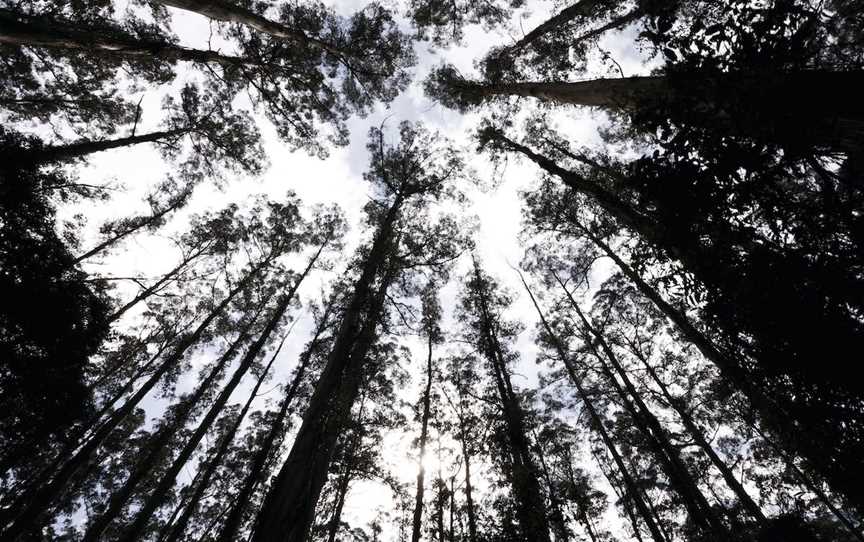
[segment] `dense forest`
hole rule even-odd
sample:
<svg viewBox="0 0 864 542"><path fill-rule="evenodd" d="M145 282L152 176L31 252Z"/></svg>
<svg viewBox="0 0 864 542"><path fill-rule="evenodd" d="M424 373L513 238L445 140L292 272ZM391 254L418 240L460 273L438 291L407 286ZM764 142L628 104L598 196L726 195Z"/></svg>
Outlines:
<svg viewBox="0 0 864 542"><path fill-rule="evenodd" d="M0 541L380 542L864 542L864 35L864 4L853 0L351 0L0 0Z"/></svg>

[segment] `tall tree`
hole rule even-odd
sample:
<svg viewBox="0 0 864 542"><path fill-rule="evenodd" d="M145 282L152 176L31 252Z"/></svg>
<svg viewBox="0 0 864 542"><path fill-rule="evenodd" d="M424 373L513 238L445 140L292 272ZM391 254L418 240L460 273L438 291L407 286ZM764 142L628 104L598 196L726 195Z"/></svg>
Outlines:
<svg viewBox="0 0 864 542"><path fill-rule="evenodd" d="M550 531L545 512L545 498L539 487L540 472L530 448L525 421L524 408L511 382L509 365L513 362L514 356L506 347L503 341L514 338L515 332L513 325L503 320L502 312L509 306L509 299L498 290L497 284L481 270L479 262L475 259L472 270L466 281L465 292L461 300L461 306L466 322L465 338L475 344L485 359L497 393L504 419L512 463L510 477L515 497L522 539L550 540Z"/></svg>
<svg viewBox="0 0 864 542"><path fill-rule="evenodd" d="M424 494L426 449L432 398L432 388L435 371L433 365L433 345L441 342L443 338L440 327L441 309L437 298L438 294L435 284L430 282L422 294L422 333L426 338L427 351L426 370L425 374L426 384L421 397L420 432L418 444L418 471L417 475L415 503L412 524L412 542L419 542L421 535Z"/></svg>
<svg viewBox="0 0 864 542"><path fill-rule="evenodd" d="M421 128L404 123L400 127L400 141L395 147L385 148L384 133L379 129L371 130L369 147L372 157L370 171L364 176L382 196L383 202L373 201L367 208L370 224L376 226L371 246L364 248L358 265L359 271L350 300L346 305L327 363L319 379L290 452L264 501L253 535L253 540L303 540L307 535L318 498L325 482L332 450L358 392L364 359L374 343L378 324L390 284L397 276L399 270L438 265L453 258L462 240L454 230L455 224L444 219L439 223L453 237L445 239L428 224L421 225L417 219L428 216L428 203L452 190L451 184L461 175L462 164L455 152L444 147Z"/></svg>

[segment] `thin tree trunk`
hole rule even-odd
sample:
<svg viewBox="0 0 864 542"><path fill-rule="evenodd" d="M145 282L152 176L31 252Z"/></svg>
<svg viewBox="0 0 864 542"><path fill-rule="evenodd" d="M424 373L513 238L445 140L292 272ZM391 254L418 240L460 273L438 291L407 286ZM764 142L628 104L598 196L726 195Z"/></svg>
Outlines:
<svg viewBox="0 0 864 542"><path fill-rule="evenodd" d="M666 400L678 414L688 432L697 444L709 458L714 466L720 471L729 488L734 492L739 501L761 527L767 527L767 520L761 509L750 496L735 476L731 469L719 456L710 444L706 440L704 435L680 399L673 396L657 374L654 368L638 350L636 345L631 345L631 349L636 357L640 360L651 378L658 387Z"/></svg>
<svg viewBox="0 0 864 542"><path fill-rule="evenodd" d="M659 421L647 407L602 334L592 326L556 273L552 271L554 277L564 291L587 332L596 338L608 361L624 384L622 389L615 375L594 346L593 341L589 342L602 370L614 388L636 424L647 438L657 458L686 507L692 520L709 535L717 537L729 536L725 526L712 509L686 467L677 450L673 447Z"/></svg>
<svg viewBox="0 0 864 542"><path fill-rule="evenodd" d="M474 274L477 285L477 293L480 300L479 306L484 345L478 345L492 367L492 371L505 417L507 432L513 457L512 480L517 501L517 512L525 535L541 541L549 541L549 527L546 519L544 503L537 480L539 472L531 455L525 431L524 416L512 387L502 348L498 339L496 325L487 298L486 284L480 273L479 265L474 261Z"/></svg>
<svg viewBox="0 0 864 542"><path fill-rule="evenodd" d="M495 130L489 130L484 134L510 150L524 155L547 172L559 178L567 186L577 192L593 199L605 210L630 229L643 235L652 240L658 240L660 231L652 219L642 213L626 202L622 201L619 196L596 183L558 165L547 157L536 153L529 148L506 137L502 132Z"/></svg>
<svg viewBox="0 0 864 542"><path fill-rule="evenodd" d="M263 475L268 458L271 454L275 442L284 425L291 405L303 380L312 355L320 342L320 337L328 325L332 305L332 301L327 307L312 339L300 358L295 374L286 392L276 416L270 426L264 440L258 448L251 462L251 466L236 497L232 499L233 504L217 539L218 542L233 542L242 523L243 517L256 486L264 479Z"/></svg>
<svg viewBox="0 0 864 542"><path fill-rule="evenodd" d="M346 471L340 479L339 485L337 489L337 499L334 511L329 521L328 536L328 542L336 542L336 537L338 533L341 521L341 517L351 478L351 471L350 466L346 466Z"/></svg>
<svg viewBox="0 0 864 542"><path fill-rule="evenodd" d="M156 40L143 40L125 33L123 30L105 31L98 29L81 29L63 23L27 17L16 17L14 13L8 10L0 10L0 42L20 46L53 48L147 60L159 60L169 62L186 61L200 63L214 63L229 67L241 67L258 65L258 63L239 57L225 55L212 51L187 48L176 45L168 41Z"/></svg>
<svg viewBox="0 0 864 542"><path fill-rule="evenodd" d="M546 482L551 509L550 518L553 522L556 542L568 542L570 535L566 523L566 519L563 512L563 508L554 485L553 479L543 451L543 447L540 443L535 433L536 448L544 478Z"/></svg>
<svg viewBox="0 0 864 542"><path fill-rule="evenodd" d="M316 386L289 454L267 495L258 516L252 538L253 542L304 542L312 522L315 507L326 479L336 440L358 392L360 378L364 360L375 339L378 320L384 303L391 272L387 271L377 293L373 291L373 282L385 266L392 243L394 228L403 200L401 193L396 198L384 218L363 267L361 275L355 284L355 291L346 310L327 363Z"/></svg>
<svg viewBox="0 0 864 542"><path fill-rule="evenodd" d="M270 262L268 257L253 267L247 274L208 315L191 334L179 341L173 352L166 358L137 392L110 416L74 454L60 466L56 473L46 472L35 485L32 493L22 496L15 508L21 511L1 537L7 540L15 540L29 532L35 532L40 518L63 493L71 479L82 467L88 463L94 453L111 433L136 407L149 393L169 370L181 361L187 350L196 343L217 317L223 313L234 298L247 287L252 280Z"/></svg>
<svg viewBox="0 0 864 542"><path fill-rule="evenodd" d="M204 417L198 424L196 430L167 471L160 475L159 482L150 492L146 501L136 516L132 525L120 540L126 542L134 542L140 538L152 515L163 502L164 497L173 486L176 478L224 407L233 392L252 365L283 318L302 283L314 266L330 239L328 238L319 248L288 292L282 295L269 321L254 344L250 346L245 356ZM148 475L155 462L143 473ZM120 503L119 511L124 503Z"/></svg>
<svg viewBox="0 0 864 542"><path fill-rule="evenodd" d="M206 247L202 247L197 250L191 255L185 258L174 268L164 275L150 286L141 291L131 300L125 304L109 316L108 321L112 323L119 319L124 314L141 302L152 296L175 277L193 261L199 257L206 251Z"/></svg>
<svg viewBox="0 0 864 542"><path fill-rule="evenodd" d="M160 220L168 214L182 207L188 200L188 196L192 193L187 191L179 195L164 208L159 210L135 224L115 234L84 253L78 256L71 262L70 267L73 267L81 262L94 256L132 234L153 224Z"/></svg>
<svg viewBox="0 0 864 542"><path fill-rule="evenodd" d="M419 446L418 473L416 479L416 488L415 505L413 515L412 542L418 542L421 536L422 518L424 494L425 470L423 461L425 457L426 445L430 412L431 394L433 375L432 355L433 353L433 336L429 334L427 344L428 348L427 365L427 381L422 400L423 405L423 409L421 421L421 430Z"/></svg>
<svg viewBox="0 0 864 542"><path fill-rule="evenodd" d="M144 143L150 143L175 138L189 132L189 128L178 128L112 139L96 140L84 140L64 145L47 146L31 152L27 152L16 161L20 163L37 164L66 161L96 153L118 148L132 146Z"/></svg>
<svg viewBox="0 0 864 542"><path fill-rule="evenodd" d="M214 365L189 398L181 400L172 417L163 424L145 446L146 450L141 457L122 486L112 492L105 510L89 524L81 542L94 542L100 539L103 532L122 511L138 485L164 457L173 438L181 431L191 414L222 375L223 371L234 358L244 343L251 338L251 328L257 320L258 314L251 319L235 340Z"/></svg>
<svg viewBox="0 0 864 542"><path fill-rule="evenodd" d="M306 35L303 31L289 27L281 23L266 18L240 6L231 4L222 0L153 0L157 3L197 13L214 20L242 24L262 33L278 38L313 47L340 57L354 55L319 39Z"/></svg>
<svg viewBox="0 0 864 542"><path fill-rule="evenodd" d="M635 505L639 513L650 532L655 542L666 542L665 538L651 515L638 487L623 460L604 424L582 384L581 379L578 375L565 349L547 321L527 283L520 273L518 274L537 312L542 325L549 337L551 343L562 362L591 418L593 426L600 435L605 446L612 456L624 482L626 494ZM638 534L638 527L634 525L634 528Z"/></svg>
<svg viewBox="0 0 864 542"><path fill-rule="evenodd" d="M200 479L190 497L187 504L183 507L183 512L171 528L167 535L160 539L166 542L177 542L183 535L189 521L195 512L205 491L209 488L211 478L221 464L223 459L235 437L259 390L280 352L291 330L289 329L270 359L267 365L250 393L248 398L231 427L221 440L215 452L207 459L206 468L199 470Z"/></svg>

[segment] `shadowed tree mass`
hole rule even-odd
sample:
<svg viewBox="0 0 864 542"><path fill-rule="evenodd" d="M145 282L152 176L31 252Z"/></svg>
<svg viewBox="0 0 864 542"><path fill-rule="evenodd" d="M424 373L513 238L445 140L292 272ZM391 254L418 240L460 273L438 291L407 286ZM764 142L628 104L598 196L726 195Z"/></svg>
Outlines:
<svg viewBox="0 0 864 542"><path fill-rule="evenodd" d="M850 0L704 1L524 0L357 2L142 0L0 2L0 540L204 542L864 542L864 389L858 368L864 333L864 7Z"/></svg>

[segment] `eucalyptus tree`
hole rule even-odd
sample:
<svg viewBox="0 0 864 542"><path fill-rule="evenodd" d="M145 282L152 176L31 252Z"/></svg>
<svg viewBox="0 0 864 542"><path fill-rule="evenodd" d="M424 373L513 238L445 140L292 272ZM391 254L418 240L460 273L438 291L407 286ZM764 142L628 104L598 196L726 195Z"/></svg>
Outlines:
<svg viewBox="0 0 864 542"><path fill-rule="evenodd" d="M447 214L437 216L431 205L438 200L451 201L458 182L465 179L464 163L454 149L419 126L401 123L399 133L399 142L391 147L385 146L383 129L370 130L371 165L364 178L371 184L376 196L366 207L367 223L374 231L371 243L364 245L354 263L357 275L352 291L341 315L339 327L325 367L319 378L288 456L274 481L259 513L252 540L303 540L308 533L319 496L326 479L332 451L359 391L364 361L378 334L378 324L388 300L388 291L393 284L410 286L413 276L425 270L439 271L460 253L466 242L464 226Z"/></svg>
<svg viewBox="0 0 864 542"><path fill-rule="evenodd" d="M514 12L525 4L524 0L488 0L481 2L471 2L463 0L457 0L450 2L437 2L433 0L411 0L407 8L407 12L412 24L417 30L417 38L430 41L439 46L447 46L462 42L465 28L470 25L479 25L488 30L507 25Z"/></svg>
<svg viewBox="0 0 864 542"><path fill-rule="evenodd" d="M320 155L326 154L329 144L347 144L345 121L350 114L366 112L377 101L390 101L408 84L407 70L414 61L409 39L399 32L388 10L373 4L345 19L321 4L295 5L285 2L279 5L280 21L269 21L270 25L219 25L219 30L239 53L235 55L179 46L168 28L169 11L154 1L152 22L130 17L115 21L109 8L96 15L80 16L78 10L28 9L3 10L4 29L0 40L26 62L31 57L46 56L53 61L43 69L76 74L80 67L74 61L86 56L98 72L98 82L111 81L118 66L136 78L161 85L173 81L178 62L192 65L205 79L209 92L218 97L222 111L231 112L234 95L248 90L254 106L260 106L276 127L280 136L295 148L302 148ZM235 21L224 13L241 13L259 22L267 19L236 4L173 3L182 7L203 10L203 14L221 21ZM119 144L136 142L129 139L114 141ZM289 33L273 32L273 25ZM82 77L90 72L81 67Z"/></svg>
<svg viewBox="0 0 864 542"><path fill-rule="evenodd" d="M181 372L188 353L202 343L218 337L218 328L239 301L249 307L249 288L258 288L270 273L280 269L277 259L304 246L316 234L308 231L311 227L300 217L298 203L290 198L285 204L271 202L266 204L266 209L258 209L251 219L242 216L221 216L221 226L212 232L221 235L222 253L229 258L220 258L224 269L226 294L220 298L219 288L214 291L214 299L202 299L207 312L202 315L191 330L171 341L167 349L153 358L154 365L145 374L133 376L136 380L142 376L146 378L122 404L105 413L101 419L92 420L89 432L83 440L71 443L58 457L53 466L38 476L17 501L18 514L3 534L11 539L36 529L39 523L68 489L73 478L94 459L94 455L117 426L138 407L139 403L159 384L169 389ZM241 318L240 333L210 373L209 382L216 382L223 366L234 357L235 353L250 336L255 318ZM208 386L202 385L197 393L182 403L175 423L181 423L203 394L209 392ZM163 440L172 432L165 430ZM260 307L251 311L260 313ZM155 454L161 445L153 448ZM229 271L233 267L240 272ZM228 323L228 331L234 327Z"/></svg>
<svg viewBox="0 0 864 542"><path fill-rule="evenodd" d="M282 227L277 242L282 245L284 253L296 251L305 244L318 245L302 272L294 276L289 271L268 287L273 294L280 290L267 321L255 340L250 344L233 373L210 406L202 419L198 421L195 431L182 447L168 469L160 475L160 479L154 488L149 490L147 498L135 515L131 525L122 531L121 540L138 540L145 530L153 513L160 507L166 494L173 487L175 479L219 415L234 391L273 335L278 330L302 283L316 264L323 251L340 236L342 225L340 216L336 214L319 221L316 231L302 231L311 229L298 220L293 232ZM187 420L196 403L215 382L208 382L209 374L183 408L183 413L175 413L173 424L165 426L146 455L142 457L124 485L112 494L109 506L102 516L95 519L88 527L84 540L96 540L132 497L136 487L148 474L165 453L170 438ZM210 375L218 375L221 369L218 364ZM278 213L277 221L287 219L282 213Z"/></svg>
<svg viewBox="0 0 864 542"><path fill-rule="evenodd" d="M518 327L504 319L503 313L509 306L510 300L493 279L482 271L479 262L475 259L473 268L466 279L463 293L460 299L460 314L464 322L463 339L475 345L482 356L497 394L496 401L501 407L511 472L504 472L512 487L521 540L550 540L550 529L546 513L545 496L539 487L540 471L532 451L525 420L525 408L511 381L512 365L517 358L509 346L518 332Z"/></svg>
<svg viewBox="0 0 864 542"><path fill-rule="evenodd" d="M85 378L89 358L108 335L108 318L111 310L104 283L86 282L85 275L74 267L75 256L72 251L79 235L73 223L58 230L54 196L72 200L97 195L89 187L79 185L64 172L25 168L13 176L0 171L0 240L0 293L5 301L0 309L0 381L3 391L1 401L3 412L0 428L4 460L14 461L10 455L35 458L30 452L21 453L20 444L56 440L64 442L68 428L91 414L92 398L87 389ZM0 145L5 149L18 147L26 137L0 129Z"/></svg>
<svg viewBox="0 0 864 542"><path fill-rule="evenodd" d="M444 360L446 378L445 381L451 383L452 393L442 387L442 394L452 412L452 416L455 420L453 431L455 439L458 443L464 473L462 482L465 500L464 508L467 519L468 535L466 539L470 542L477 542L480 538L477 505L472 476L472 467L484 448L481 433L482 426L479 414L481 410L477 404L478 400L470 391L479 385L480 376L476 370L476 365L470 357L452 356Z"/></svg>
<svg viewBox="0 0 864 542"><path fill-rule="evenodd" d="M643 206L638 191L630 194L626 176L621 178L616 162L570 150L559 141L550 141L550 150L580 166L570 170L524 147L546 170L566 182L568 190L549 184L529 198L535 226L556 233L562 241L587 236L608 256L612 251L604 237L617 235L621 226L638 235L630 256L637 261L627 265L619 256L617 264L630 267L629 278L639 285L639 274L633 269L656 265L667 268L667 284L677 284L683 304L698 304L710 333L698 329L643 280L640 288L721 371L732 384L744 393L763 419L782 437L788 447L807 458L812 467L854 502L858 500L856 486L850 483L858 471L842 458L856 450L857 418L861 398L854 383L843 383L844 367L816 373L813 361L822 357L793 330L805 325L811 330L828 326L824 333L835 338L832 346L857 342L854 323L842 314L840 302L854 292L854 278L848 275L855 258L844 241L850 236L837 236L829 242L839 250L837 258L826 258L827 238L817 242L802 231L795 237L760 235L762 223L742 225L731 217L729 207L717 202L698 204L702 190L695 191L685 207L678 201L660 213L661 203ZM764 327L769 321L777 325L747 340L743 328ZM792 231L796 231L801 217L788 207L784 214ZM806 285L808 296L787 297ZM845 428L836 432L831 429L837 420L845 420ZM771 269L785 268L783 277L772 276ZM758 324L749 319L759 314L763 320ZM813 255L806 262L800 258L808 253ZM694 249L703 256L685 254ZM591 225L598 212L602 219ZM706 267L709 258L718 264ZM795 314L794 323L783 324ZM780 364L780 350L787 353ZM850 265L836 267L844 259ZM666 229L674 218L674 229ZM782 204L766 208L766 213Z"/></svg>
<svg viewBox="0 0 864 542"><path fill-rule="evenodd" d="M412 521L412 542L419 542L421 535L425 490L425 462L430 415L431 415L433 382L436 374L433 362L433 346L444 341L440 327L441 309L438 297L438 292L434 282L430 282L422 292L421 303L422 314L421 321L421 330L426 342L427 350L425 376L426 382L420 400L421 407L420 420L420 434L418 440L418 471L416 479L416 492L414 509Z"/></svg>

